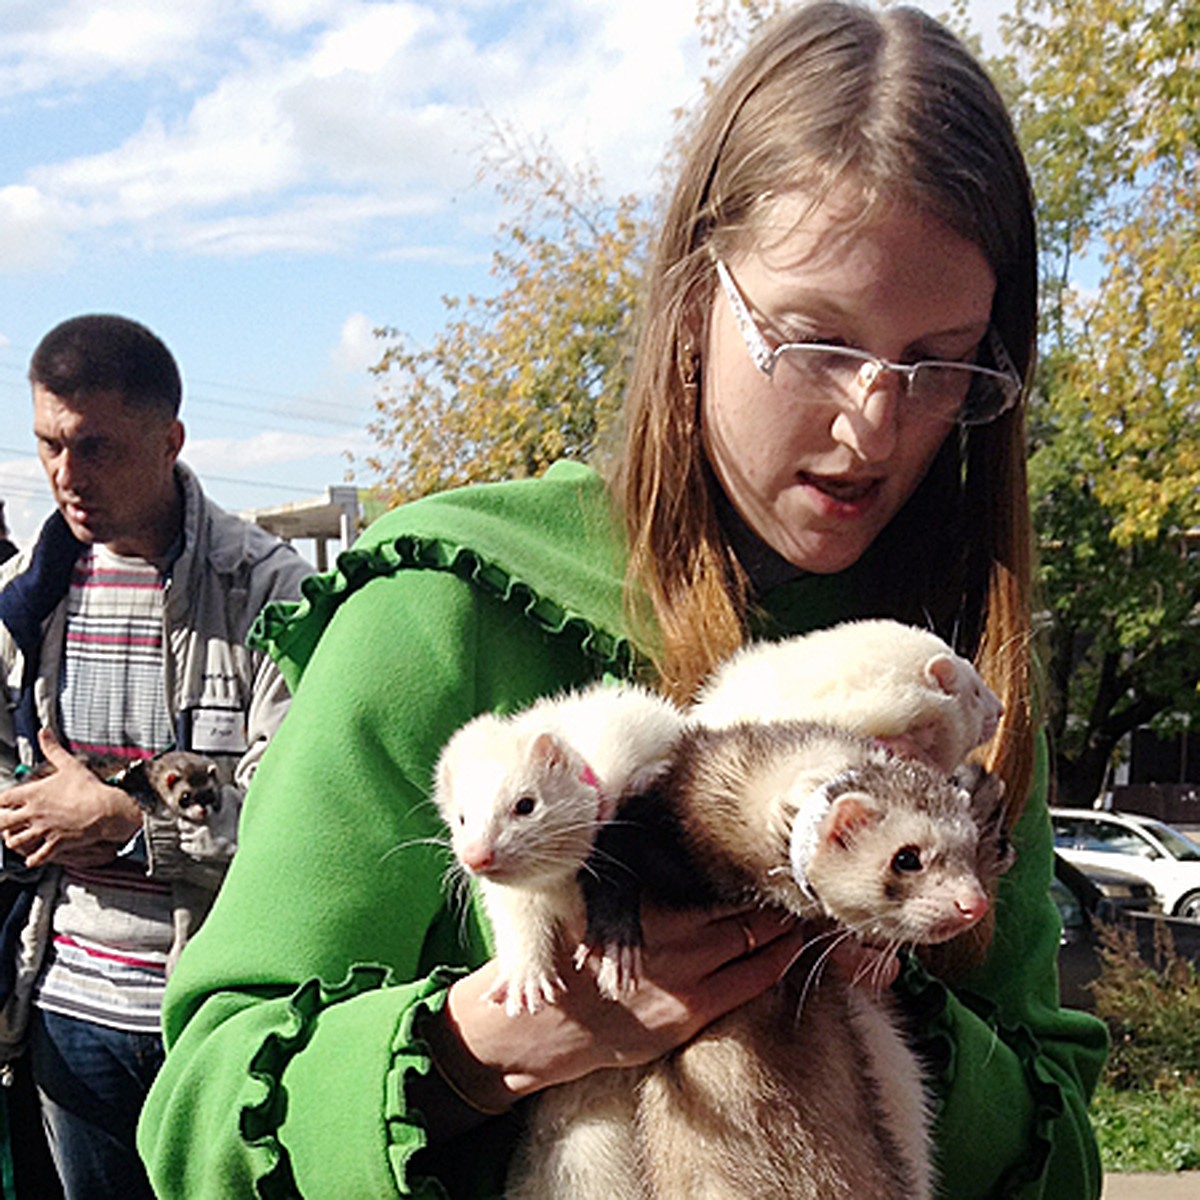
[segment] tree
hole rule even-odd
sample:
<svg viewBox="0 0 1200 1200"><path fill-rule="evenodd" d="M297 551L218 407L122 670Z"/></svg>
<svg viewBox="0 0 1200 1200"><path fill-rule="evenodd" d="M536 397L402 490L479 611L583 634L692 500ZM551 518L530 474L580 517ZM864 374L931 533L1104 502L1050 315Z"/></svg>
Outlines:
<svg viewBox="0 0 1200 1200"><path fill-rule="evenodd" d="M1200 15L1193 2L1117 0L1020 0L1004 31L1012 53L1004 72L1024 83L1014 102L1035 180L1043 242L1046 322L1038 398L1033 408L1031 475L1050 633L1057 776L1063 800L1089 804L1099 792L1118 743L1136 726L1152 721L1167 728L1200 713L1200 394L1196 358L1200 328L1200 213L1196 185L1200 155ZM1084 291L1073 282L1088 253L1100 266L1095 287Z"/></svg>
<svg viewBox="0 0 1200 1200"><path fill-rule="evenodd" d="M443 297L448 322L429 347L416 347L394 327L375 331L389 344L373 370L383 383L370 431L379 449L366 462L379 478L377 489L387 505L453 485L536 475L562 456L586 458L615 426L633 345L641 276L647 254L654 201L628 194L609 204L595 168L566 166L545 143L522 145L510 129L497 127L479 175L494 179L501 199L514 216L500 225L490 273L500 286L496 296ZM714 73L762 21L782 7L780 0L697 0L697 21L709 71Z"/></svg>
<svg viewBox="0 0 1200 1200"><path fill-rule="evenodd" d="M631 344L647 227L639 200L631 194L607 204L595 169L565 167L544 144L528 149L519 146L509 130L496 129L487 169L496 173L498 194L515 216L501 224L490 273L503 285L494 297L443 298L448 322L428 348L414 348L395 328L376 331L391 343L373 370L385 383L370 430L380 448L367 464L380 475L380 489L390 504L455 485L536 475L561 456L587 458L612 426L619 410Z"/></svg>
<svg viewBox="0 0 1200 1200"><path fill-rule="evenodd" d="M1087 803L1096 796L1123 736L1148 720L1166 726L1200 715L1200 405L1197 352L1200 335L1200 62L1200 13L1193 0L1020 0L1001 28L1008 53L991 67L1014 108L1035 181L1043 246L1044 324L1037 392L1031 406L1031 475L1036 526L1040 540L1056 769L1062 798ZM613 424L622 392L648 232L647 205L632 195L608 205L594 169L569 170L543 145L524 152L505 131L497 131L498 152L485 164L513 218L501 226L492 272L501 289L494 298L445 299L448 323L428 349L415 349L393 329L379 331L391 342L376 369L385 387L372 428L381 450L370 460L391 503L453 484L538 473L561 454L586 455ZM779 0L698 0L698 20L712 72L780 5ZM966 24L965 0L951 0L956 25ZM1081 266L1095 275L1095 287L1078 287Z"/></svg>

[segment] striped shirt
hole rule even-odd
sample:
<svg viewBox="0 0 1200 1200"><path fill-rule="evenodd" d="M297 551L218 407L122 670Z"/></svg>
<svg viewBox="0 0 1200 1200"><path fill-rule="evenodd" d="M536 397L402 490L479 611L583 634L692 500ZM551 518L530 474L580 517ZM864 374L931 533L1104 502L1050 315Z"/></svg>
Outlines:
<svg viewBox="0 0 1200 1200"><path fill-rule="evenodd" d="M64 741L73 752L135 759L147 757L171 745L172 732L164 685L163 582L156 567L142 560L117 557L101 545L87 548L76 564L67 600L65 641L60 694L60 719ZM129 1031L158 1031L166 962L173 935L170 887L147 877L143 863L120 858L99 868L64 868L55 910L51 951L34 999L42 1009Z"/></svg>

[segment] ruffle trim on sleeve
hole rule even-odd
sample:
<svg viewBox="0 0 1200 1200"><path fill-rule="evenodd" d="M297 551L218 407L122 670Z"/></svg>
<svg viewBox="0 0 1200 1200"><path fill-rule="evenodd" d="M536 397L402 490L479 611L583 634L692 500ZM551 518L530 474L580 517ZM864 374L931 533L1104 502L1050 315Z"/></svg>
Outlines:
<svg viewBox="0 0 1200 1200"><path fill-rule="evenodd" d="M384 1115L387 1127L389 1160L400 1191L412 1193L412 1181L408 1179L409 1164L413 1155L427 1145L427 1133L421 1115L406 1101L407 1082L415 1076L425 1076L433 1067L427 1047L418 1030L419 1023L424 1017L436 1014L444 1006L450 985L463 973L451 968L436 968L425 982L426 986L402 1015L392 1046L393 1059L385 1084ZM433 1179L425 1178L422 1183L436 1195L444 1195L444 1189Z"/></svg>
<svg viewBox="0 0 1200 1200"><path fill-rule="evenodd" d="M288 1153L278 1139L278 1129L284 1114L286 1102L281 1086L282 1076L290 1060L308 1044L318 1013L332 1005L387 985L391 975L390 969L375 965L357 965L352 967L343 983L330 987L314 977L304 983L290 996L284 1028L269 1033L250 1062L250 1074L259 1097L243 1107L239 1119L240 1134L256 1160L255 1194L260 1200L300 1200Z"/></svg>
<svg viewBox="0 0 1200 1200"><path fill-rule="evenodd" d="M301 601L271 602L261 611L250 633L250 645L266 650L279 664L295 663L297 676L304 669L320 634L342 602L366 582L408 568L448 571L507 604L512 604L547 633L574 638L581 650L613 675L628 676L637 656L631 642L600 628L579 612L540 592L504 567L472 549L441 538L404 534L373 547L354 548L339 554L335 571L308 577L301 582Z"/></svg>
<svg viewBox="0 0 1200 1200"><path fill-rule="evenodd" d="M1054 1126L1067 1110L1060 1086L1045 1065L1036 1035L1023 1024L1005 1024L998 1019L993 1004L974 994L959 996L960 1002L982 1020L1017 1057L1030 1090L1035 1120L1027 1154L1003 1176L997 1195L1021 1196L1021 1189L1043 1178L1054 1142ZM928 973L914 957L908 957L895 986L916 1051L934 1085L935 1120L944 1103L943 1098L957 1071L957 1047L949 1005L950 993L945 984Z"/></svg>

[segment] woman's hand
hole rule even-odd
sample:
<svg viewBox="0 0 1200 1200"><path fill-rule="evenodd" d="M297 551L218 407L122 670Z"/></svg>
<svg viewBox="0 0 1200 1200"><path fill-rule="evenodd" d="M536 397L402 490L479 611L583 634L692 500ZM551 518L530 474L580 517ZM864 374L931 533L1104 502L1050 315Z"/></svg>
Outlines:
<svg viewBox="0 0 1200 1200"><path fill-rule="evenodd" d="M561 969L568 988L555 1004L533 1014L506 1015L503 1007L484 998L495 981L495 963L488 964L453 985L432 1047L440 1069L483 1111L502 1111L520 1097L605 1067L631 1066L655 1060L686 1041L717 1018L757 996L777 981L804 944L804 935L794 921L775 910L665 912L650 910L643 915L645 940L640 985L614 1002L601 997L591 963L578 970L566 962Z"/></svg>

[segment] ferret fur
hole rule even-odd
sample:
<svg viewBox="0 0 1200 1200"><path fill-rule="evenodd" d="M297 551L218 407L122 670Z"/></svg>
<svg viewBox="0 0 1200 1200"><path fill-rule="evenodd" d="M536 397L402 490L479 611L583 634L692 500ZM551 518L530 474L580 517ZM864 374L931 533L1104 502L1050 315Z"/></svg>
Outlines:
<svg viewBox="0 0 1200 1200"><path fill-rule="evenodd" d="M130 761L110 755L76 755L77 759L99 778L127 792L144 810L151 811L160 806L182 818L197 823L206 820L210 813L220 810L221 794L216 765L209 759L189 751L169 750L154 757ZM55 768L46 760L30 770L27 779L44 778L55 773Z"/></svg>
<svg viewBox="0 0 1200 1200"><path fill-rule="evenodd" d="M886 741L894 740L901 755L919 757L949 773L970 750L993 737L1003 710L1001 703L971 664L934 633L888 619L852 621L787 640L747 645L728 659L704 685L690 714L698 721L716 728L747 720L803 720L825 722Z"/></svg>
<svg viewBox="0 0 1200 1200"><path fill-rule="evenodd" d="M632 684L598 685L542 700L511 716L484 713L462 727L445 745L436 768L435 801L449 828L457 861L476 881L493 930L500 978L488 996L512 1014L553 1002L564 987L557 963L565 929L583 927L583 905L577 876L590 857L598 830L613 817L625 797L644 789L666 770L683 727L682 713L665 699ZM602 956L599 983L610 995L629 985L638 972L636 950L622 957Z"/></svg>
<svg viewBox="0 0 1200 1200"><path fill-rule="evenodd" d="M815 966L795 967L781 984L722 1018L667 1058L635 1071L598 1073L543 1094L510 1175L508 1195L515 1200L738 1200L749 1195L762 1200L922 1200L932 1195L926 1105L920 1067L892 1015L887 996L848 986ZM1000 859L980 844L980 830L992 828L1001 789L976 783L973 794L922 763L902 761L865 738L809 722L776 722L687 731L672 768L647 795L626 802L621 819L600 832L594 861L613 864L598 880L585 876L592 936L604 939L640 938L639 895L628 891L632 879L647 897L667 906L767 904L828 924L832 930L889 948L944 940L970 927L988 907L987 884L979 875Z"/></svg>
<svg viewBox="0 0 1200 1200"><path fill-rule="evenodd" d="M78 759L100 779L127 792L145 812L166 811L187 826L208 826L213 814L221 812L222 789L216 764L209 758L190 751L168 750L150 758L131 761L110 755L76 755ZM166 962L167 975L172 973L183 946L203 921L213 903L219 884L215 878L211 886L189 878L173 878L171 882L173 938ZM44 778L55 773L53 765L43 760L29 772L28 779ZM210 843L232 851L233 839L212 828ZM207 838L211 831L207 828L201 831Z"/></svg>

